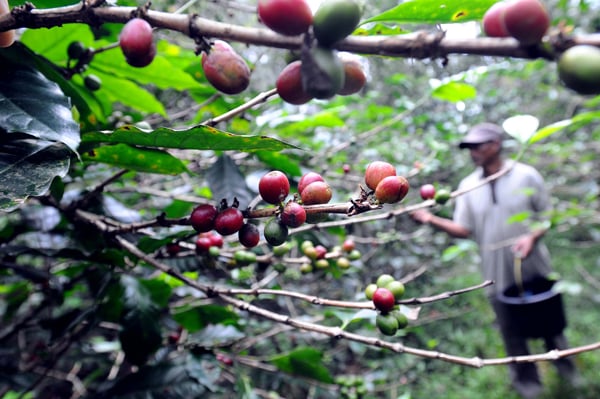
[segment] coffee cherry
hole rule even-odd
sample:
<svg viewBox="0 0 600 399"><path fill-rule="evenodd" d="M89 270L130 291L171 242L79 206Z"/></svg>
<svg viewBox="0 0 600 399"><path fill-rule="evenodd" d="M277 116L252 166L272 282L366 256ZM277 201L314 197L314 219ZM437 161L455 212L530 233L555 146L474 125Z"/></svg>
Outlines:
<svg viewBox="0 0 600 399"><path fill-rule="evenodd" d="M182 248L178 243L174 242L175 243L170 243L166 245L166 250L169 256L175 256L182 251Z"/></svg>
<svg viewBox="0 0 600 399"><path fill-rule="evenodd" d="M298 105L304 104L311 100L313 97L305 91L302 84L301 67L301 61L294 61L287 65L280 73L276 81L277 92L283 101L291 104Z"/></svg>
<svg viewBox="0 0 600 399"><path fill-rule="evenodd" d="M357 26L361 17L361 9L359 3L354 0L324 0L314 14L313 29L316 38L321 45L325 46L329 46L351 34Z"/></svg>
<svg viewBox="0 0 600 399"><path fill-rule="evenodd" d="M342 245L342 250L346 252L350 252L355 249L355 243L353 239L348 238L346 239L345 239Z"/></svg>
<svg viewBox="0 0 600 399"><path fill-rule="evenodd" d="M350 260L356 260L360 259L362 255L360 251L357 249L355 249L349 252L348 257Z"/></svg>
<svg viewBox="0 0 600 399"><path fill-rule="evenodd" d="M408 319L406 315L400 311L396 310L394 310L389 314L395 317L398 323L398 329L402 329L407 327L409 323Z"/></svg>
<svg viewBox="0 0 600 399"><path fill-rule="evenodd" d="M343 87L339 90L337 94L342 95L350 95L358 92L366 85L366 76L363 68L358 58L353 56L345 55L340 57L343 65L345 78Z"/></svg>
<svg viewBox="0 0 600 399"><path fill-rule="evenodd" d="M69 44L69 45L67 49L67 53L69 58L72 60L77 60L81 58L85 53L87 49L86 48L84 44L80 41L74 41Z"/></svg>
<svg viewBox="0 0 600 399"><path fill-rule="evenodd" d="M307 173L303 175L300 179L298 183L298 193L300 193L301 194L304 189L311 183L316 182L318 181L323 182L325 181L323 177L319 174L315 172L307 172Z"/></svg>
<svg viewBox="0 0 600 399"><path fill-rule="evenodd" d="M399 281L395 280L390 282L384 287L386 288L390 291L391 291L396 301L400 300L403 296L405 292L405 287L403 283Z"/></svg>
<svg viewBox="0 0 600 399"><path fill-rule="evenodd" d="M145 67L151 63L156 53L156 48L153 39L153 35L152 26L145 20L138 18L134 18L126 23L121 31L119 38L119 45L123 53L128 64L135 67Z"/></svg>
<svg viewBox="0 0 600 399"><path fill-rule="evenodd" d="M300 35L308 30L312 23L313 19L313 15L307 0L259 0L257 8L258 14L260 21L272 30L283 35L292 36Z"/></svg>
<svg viewBox="0 0 600 399"><path fill-rule="evenodd" d="M372 300L373 298L373 296L378 287L377 284L372 283L366 286L364 293L365 291L365 296L368 300Z"/></svg>
<svg viewBox="0 0 600 399"><path fill-rule="evenodd" d="M328 251L327 250L323 245L318 245L314 247L316 254L316 259L324 259Z"/></svg>
<svg viewBox="0 0 600 399"><path fill-rule="evenodd" d="M218 213L215 219L215 230L222 235L227 236L235 233L239 231L242 227L244 223L243 213L237 208L230 207L225 209Z"/></svg>
<svg viewBox="0 0 600 399"><path fill-rule="evenodd" d="M485 13L483 17L483 29L486 35L492 37L509 37L510 35L506 28L504 21L504 13L506 9L507 3L506 1L500 1L493 4Z"/></svg>
<svg viewBox="0 0 600 399"><path fill-rule="evenodd" d="M509 34L523 44L528 45L534 44L540 42L550 26L550 19L547 11L543 3L538 0L510 0L507 4L503 14L503 19L505 27Z"/></svg>
<svg viewBox="0 0 600 399"><path fill-rule="evenodd" d="M220 248L223 247L224 241L222 236L218 234L214 233L206 233L208 234L211 241L211 245L214 247Z"/></svg>
<svg viewBox="0 0 600 399"><path fill-rule="evenodd" d="M286 240L288 236L289 232L288 227L282 223L279 218L273 218L267 222L264 228L264 235L267 242L273 246L277 246L283 244Z"/></svg>
<svg viewBox="0 0 600 399"><path fill-rule="evenodd" d="M346 174L350 173L351 169L351 166L348 164L344 164L342 167L344 174Z"/></svg>
<svg viewBox="0 0 600 399"><path fill-rule="evenodd" d="M423 200L433 199L435 197L436 191L435 186L431 184L425 184L421 186L419 191L420 195Z"/></svg>
<svg viewBox="0 0 600 399"><path fill-rule="evenodd" d="M286 242L278 246L273 247L273 254L280 257L286 255L291 249L291 245Z"/></svg>
<svg viewBox="0 0 600 399"><path fill-rule="evenodd" d="M235 251L233 258L238 264L246 265L248 264L255 263L257 259L257 255L253 252L242 250L237 250L239 251Z"/></svg>
<svg viewBox="0 0 600 399"><path fill-rule="evenodd" d="M325 259L318 259L314 264L316 269L325 269L329 267L329 262Z"/></svg>
<svg viewBox="0 0 600 399"><path fill-rule="evenodd" d="M343 269L348 269L350 266L350 262L348 258L342 257L340 257L336 260L336 264L338 268Z"/></svg>
<svg viewBox="0 0 600 399"><path fill-rule="evenodd" d="M409 188L409 184L406 178L402 176L388 176L381 180L377 185L375 191L375 196L380 203L395 203L400 201L407 195Z"/></svg>
<svg viewBox="0 0 600 399"><path fill-rule="evenodd" d="M446 203L450 199L451 195L450 191L446 189L439 189L436 193L434 197L435 202L438 204L442 205Z"/></svg>
<svg viewBox="0 0 600 399"><path fill-rule="evenodd" d="M324 204L329 202L332 197L332 193L331 189L327 183L319 181L315 181L304 188L300 195L302 200L303 204L307 205L316 204Z"/></svg>
<svg viewBox="0 0 600 399"><path fill-rule="evenodd" d="M226 42L222 40L216 40L208 53L202 52L202 67L206 78L213 87L226 94L238 94L245 90L248 86L250 81L250 70L244 59Z"/></svg>
<svg viewBox="0 0 600 399"><path fill-rule="evenodd" d="M368 188L375 190L380 181L389 176L396 176L396 170L394 166L389 163L382 161L374 161L369 164L366 169L365 174L365 182Z"/></svg>
<svg viewBox="0 0 600 399"><path fill-rule="evenodd" d="M390 336L395 335L399 327L397 319L394 315L390 314L378 314L376 317L376 325L380 332L385 335Z"/></svg>
<svg viewBox="0 0 600 399"><path fill-rule="evenodd" d="M100 89L101 85L101 81L99 77L95 75L91 74L84 77L84 84L88 89L92 91L96 91Z"/></svg>
<svg viewBox="0 0 600 399"><path fill-rule="evenodd" d="M196 207L192 212L190 216L190 224L196 231L201 232L207 232L213 229L216 217L218 213L217 209L215 206L208 204L203 204Z"/></svg>
<svg viewBox="0 0 600 399"><path fill-rule="evenodd" d="M393 309L395 305L395 298L393 294L389 289L380 287L373 293L373 302L376 308L383 313L387 313Z"/></svg>
<svg viewBox="0 0 600 399"><path fill-rule="evenodd" d="M290 227L298 227L305 223L307 215L305 210L303 206L295 202L288 202L284 207L280 217L282 222L286 225Z"/></svg>
<svg viewBox="0 0 600 399"><path fill-rule="evenodd" d="M304 263L300 265L300 271L302 274L306 274L311 272L313 271L313 267L311 263Z"/></svg>
<svg viewBox="0 0 600 399"><path fill-rule="evenodd" d="M386 287L387 285L388 284L395 280L393 276L389 274L381 274L376 281L377 288L378 287Z"/></svg>
<svg viewBox="0 0 600 399"><path fill-rule="evenodd" d="M197 253L207 253L212 246L212 243L210 238L205 236L199 236L196 240L195 244Z"/></svg>
<svg viewBox="0 0 600 399"><path fill-rule="evenodd" d="M559 77L565 86L581 94L587 95L600 93L600 49L594 46L588 45L576 45L566 50L560 57L557 64Z"/></svg>
<svg viewBox="0 0 600 399"><path fill-rule="evenodd" d="M246 223L241 228L238 233L238 238L240 243L244 246L248 248L255 247L259 243L260 239L260 234L259 230L255 225L250 223Z"/></svg>
<svg viewBox="0 0 600 399"><path fill-rule="evenodd" d="M266 174L260 179L258 187L260 194L264 201L271 204L279 204L286 198L289 193L290 189L289 181L285 174L279 171L271 171Z"/></svg>

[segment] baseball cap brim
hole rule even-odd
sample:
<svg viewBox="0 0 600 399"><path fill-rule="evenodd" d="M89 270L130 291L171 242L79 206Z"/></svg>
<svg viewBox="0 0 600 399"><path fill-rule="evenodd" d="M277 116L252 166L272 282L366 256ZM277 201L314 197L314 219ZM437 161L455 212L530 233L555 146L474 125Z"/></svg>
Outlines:
<svg viewBox="0 0 600 399"><path fill-rule="evenodd" d="M486 142L495 141L501 141L504 136L504 130L499 126L495 124L489 123L482 123L472 127L461 141L459 144L459 148L467 148L472 145L481 144Z"/></svg>

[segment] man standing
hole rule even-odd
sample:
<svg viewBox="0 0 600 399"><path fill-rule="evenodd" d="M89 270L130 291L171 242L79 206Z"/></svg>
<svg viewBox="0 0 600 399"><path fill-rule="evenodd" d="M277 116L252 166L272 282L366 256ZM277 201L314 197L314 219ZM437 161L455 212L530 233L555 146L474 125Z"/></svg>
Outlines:
<svg viewBox="0 0 600 399"><path fill-rule="evenodd" d="M458 146L462 149L468 149L477 169L461 181L459 190L468 190L476 185L480 186L457 197L453 220L439 217L424 209L416 211L410 215L418 222L431 225L457 238L473 238L478 244L482 262L481 266L483 278L495 281L486 292L495 312L507 354L513 356L529 354L526 338L518 335L510 325L512 316L501 309L496 296L515 283L514 266L515 256L522 260L522 280L526 281L538 276L545 276L551 272L549 252L540 239L546 231L542 228L532 229L524 223L509 221L514 215L527 213L532 217L539 216L551 206L542 176L533 167L519 162L504 160L501 153L504 131L500 126L490 123L482 123L471 128ZM513 386L523 398L537 398L543 389L535 363L510 364L510 373ZM559 373L570 380L577 376L574 364L570 359L565 358L555 361ZM568 348L563 334L545 338L547 350ZM482 180L502 170L507 172L481 186Z"/></svg>

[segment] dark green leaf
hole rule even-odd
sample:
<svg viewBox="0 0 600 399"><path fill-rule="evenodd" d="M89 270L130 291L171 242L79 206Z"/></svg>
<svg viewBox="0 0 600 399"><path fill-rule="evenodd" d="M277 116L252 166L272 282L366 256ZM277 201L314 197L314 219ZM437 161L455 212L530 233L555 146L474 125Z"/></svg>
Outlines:
<svg viewBox="0 0 600 399"><path fill-rule="evenodd" d="M488 8L498 0L472 0L468 1L454 0L413 0L402 3L395 7L380 14L362 21L361 24L378 21L397 22L431 23L429 24L463 22L481 19Z"/></svg>
<svg viewBox="0 0 600 399"><path fill-rule="evenodd" d="M117 145L101 146L82 154L82 160L90 162L101 162L116 166L141 172L166 174L173 175L185 172L187 169L182 161L166 152L152 149L137 148L124 144L115 144Z"/></svg>
<svg viewBox="0 0 600 399"><path fill-rule="evenodd" d="M5 56L12 54L0 50L0 127L10 133L14 132L25 133L43 140L62 143L75 152L80 142L79 127L72 117L70 101L63 93L57 84L49 80L37 70L12 61L10 57Z"/></svg>
<svg viewBox="0 0 600 399"><path fill-rule="evenodd" d="M144 279L139 281L147 290L150 296L152 301L156 304L161 307L165 307L168 303L171 296L172 290L170 286L164 282L157 279Z"/></svg>
<svg viewBox="0 0 600 399"><path fill-rule="evenodd" d="M280 355L272 359L271 363L275 365L280 370L288 373L310 378L327 383L333 382L333 379L326 367L323 365L322 360L323 355L322 352L316 349L307 347L300 347L287 354Z"/></svg>
<svg viewBox="0 0 600 399"><path fill-rule="evenodd" d="M227 199L230 206L236 197L242 209L248 206L253 197L245 182L244 177L235 163L227 154L222 154L207 172L206 179L215 199L219 200L223 199Z"/></svg>
<svg viewBox="0 0 600 399"><path fill-rule="evenodd" d="M219 324L214 325L209 325L195 334L189 340L194 343L201 346L208 347L220 346L232 343L244 337L244 334L231 325L226 326Z"/></svg>
<svg viewBox="0 0 600 399"><path fill-rule="evenodd" d="M230 150L249 151L264 150L277 151L289 148L298 148L279 140L264 136L237 135L206 126L198 126L184 130L178 130L166 128L160 128L150 132L142 130L134 126L126 125L112 132L92 132L84 134L82 138L82 142L96 142L123 143L148 147L155 147L223 151Z"/></svg>
<svg viewBox="0 0 600 399"><path fill-rule="evenodd" d="M193 333L202 329L211 324L234 324L237 322L238 318L237 314L229 309L228 307L216 305L206 305L204 306L185 306L174 311L173 318L186 329Z"/></svg>
<svg viewBox="0 0 600 399"><path fill-rule="evenodd" d="M63 144L40 140L30 139L4 140L7 134L0 131L0 180L2 184L0 188L0 210L12 210L25 201L28 196L46 194L55 176L64 177L69 170L71 152Z"/></svg>

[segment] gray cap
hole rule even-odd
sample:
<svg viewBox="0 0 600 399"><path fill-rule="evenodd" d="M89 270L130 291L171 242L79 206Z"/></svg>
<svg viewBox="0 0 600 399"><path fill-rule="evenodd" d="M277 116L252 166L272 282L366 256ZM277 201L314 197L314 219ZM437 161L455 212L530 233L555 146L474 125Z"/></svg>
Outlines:
<svg viewBox="0 0 600 399"><path fill-rule="evenodd" d="M464 137L459 144L459 148L466 148L470 146L470 145L479 144L491 141L501 141L504 136L504 131L502 127L498 125L491 123L482 123L472 127Z"/></svg>

